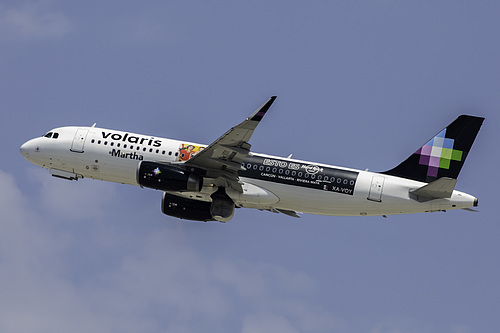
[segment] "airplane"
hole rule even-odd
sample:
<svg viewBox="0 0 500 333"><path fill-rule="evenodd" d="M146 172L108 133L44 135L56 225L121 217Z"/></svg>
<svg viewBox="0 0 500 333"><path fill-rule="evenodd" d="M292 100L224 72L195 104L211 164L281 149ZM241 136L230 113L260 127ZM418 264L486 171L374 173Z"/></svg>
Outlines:
<svg viewBox="0 0 500 333"><path fill-rule="evenodd" d="M33 164L50 170L52 176L70 180L88 178L132 185L163 191L161 207L163 214L186 220L229 222L233 217L235 208L251 208L298 217L303 213L336 216L381 216L460 209L471 210L478 205L478 198L455 189L457 178L484 119L476 116L461 115L396 167L384 172L372 172L294 159L251 152L250 137L277 97L273 96L244 121L233 127L212 143L207 145L96 127L74 126L55 128L43 136L28 141L20 147L20 154Z"/></svg>

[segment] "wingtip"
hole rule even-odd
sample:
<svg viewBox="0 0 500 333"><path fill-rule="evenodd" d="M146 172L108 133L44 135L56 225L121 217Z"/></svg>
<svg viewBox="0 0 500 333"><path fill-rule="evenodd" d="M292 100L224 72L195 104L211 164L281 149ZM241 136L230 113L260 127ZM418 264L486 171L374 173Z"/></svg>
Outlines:
<svg viewBox="0 0 500 333"><path fill-rule="evenodd" d="M271 98L267 101L257 110L252 115L249 119L255 121L260 121L267 112L273 103L277 96L271 96Z"/></svg>

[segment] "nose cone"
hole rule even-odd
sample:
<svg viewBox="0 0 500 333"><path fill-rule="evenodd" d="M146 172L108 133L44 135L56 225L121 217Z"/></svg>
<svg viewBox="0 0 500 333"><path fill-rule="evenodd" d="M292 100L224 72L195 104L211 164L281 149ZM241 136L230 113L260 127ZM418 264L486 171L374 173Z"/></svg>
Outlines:
<svg viewBox="0 0 500 333"><path fill-rule="evenodd" d="M36 139L33 139L23 144L20 148L20 152L23 157L30 161L31 157L32 159L34 154L40 151L40 147L37 144Z"/></svg>

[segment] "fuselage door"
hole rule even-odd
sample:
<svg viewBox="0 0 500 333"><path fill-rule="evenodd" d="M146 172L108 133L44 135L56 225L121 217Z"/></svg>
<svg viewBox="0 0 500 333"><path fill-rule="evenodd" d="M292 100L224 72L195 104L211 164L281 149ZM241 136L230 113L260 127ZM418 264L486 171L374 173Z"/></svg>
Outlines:
<svg viewBox="0 0 500 333"><path fill-rule="evenodd" d="M381 199L385 177L381 176L373 176L369 193L368 200L370 200L379 202L383 201Z"/></svg>
<svg viewBox="0 0 500 333"><path fill-rule="evenodd" d="M88 129L78 129L73 140L72 145L70 149L72 152L83 153L84 151L84 145L86 138L87 135L89 131Z"/></svg>

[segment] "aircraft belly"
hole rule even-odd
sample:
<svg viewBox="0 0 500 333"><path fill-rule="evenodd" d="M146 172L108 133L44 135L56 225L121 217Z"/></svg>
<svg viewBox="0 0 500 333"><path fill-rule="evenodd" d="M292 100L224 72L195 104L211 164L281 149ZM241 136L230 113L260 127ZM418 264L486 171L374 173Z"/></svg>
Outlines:
<svg viewBox="0 0 500 333"><path fill-rule="evenodd" d="M255 185L275 194L280 200L271 208L275 208L305 213L325 215L359 215L359 212L355 213L356 200L350 196L338 193L284 184L275 183L254 179L250 180Z"/></svg>

